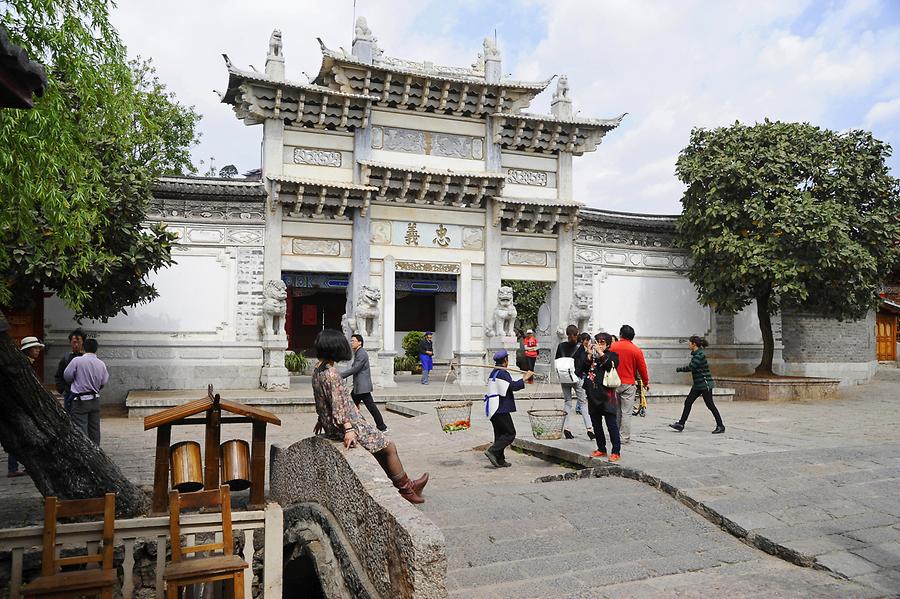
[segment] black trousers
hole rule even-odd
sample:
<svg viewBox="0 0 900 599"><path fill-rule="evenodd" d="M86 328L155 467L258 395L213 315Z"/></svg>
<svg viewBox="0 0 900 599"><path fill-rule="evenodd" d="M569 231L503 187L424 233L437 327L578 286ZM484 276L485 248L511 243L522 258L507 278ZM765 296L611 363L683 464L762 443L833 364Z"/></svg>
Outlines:
<svg viewBox="0 0 900 599"><path fill-rule="evenodd" d="M606 414L600 407L595 407L593 403L589 401L588 403L589 413L592 424L598 450L606 453L606 439L604 433L602 424L605 420L606 426L609 433L612 448L610 453L621 454L621 439L617 420L619 415L615 414Z"/></svg>
<svg viewBox="0 0 900 599"><path fill-rule="evenodd" d="M378 430L383 431L387 429L381 414L376 404L375 403L371 393L363 393L361 394L351 394L351 397L356 405L359 406L360 402L364 403L372 417Z"/></svg>
<svg viewBox="0 0 900 599"><path fill-rule="evenodd" d="M515 440L516 433L511 414L507 413L497 414L495 413L491 420L494 432L495 439L493 445L488 449L501 460L505 460L504 453L505 449Z"/></svg>
<svg viewBox="0 0 900 599"><path fill-rule="evenodd" d="M702 390L692 389L685 400L683 412L680 421L682 425L686 423L691 411L692 405L697 398L702 395L705 405L713 415L717 426L724 426L719 412L713 400L713 395L711 389Z"/></svg>

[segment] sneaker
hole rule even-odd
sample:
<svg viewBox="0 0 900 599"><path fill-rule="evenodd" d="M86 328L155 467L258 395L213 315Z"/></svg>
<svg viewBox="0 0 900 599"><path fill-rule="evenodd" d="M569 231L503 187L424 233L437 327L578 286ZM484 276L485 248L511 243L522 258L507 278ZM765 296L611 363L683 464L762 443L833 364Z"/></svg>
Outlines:
<svg viewBox="0 0 900 599"><path fill-rule="evenodd" d="M390 431L391 430L387 427L383 428L385 429L379 429L381 433L386 434L388 434Z"/></svg>
<svg viewBox="0 0 900 599"><path fill-rule="evenodd" d="M722 425L718 425L712 432L712 434L721 434L725 432L725 427Z"/></svg>
<svg viewBox="0 0 900 599"><path fill-rule="evenodd" d="M587 435L590 441L595 439L595 435L593 431L591 430L587 430Z"/></svg>
<svg viewBox="0 0 900 599"><path fill-rule="evenodd" d="M612 454L611 454L609 458L609 462L615 462L619 461L620 458L620 454L614 453Z"/></svg>
<svg viewBox="0 0 900 599"><path fill-rule="evenodd" d="M592 452L591 457L596 458L600 458L608 456L606 455L608 454L604 451L596 450Z"/></svg>
<svg viewBox="0 0 900 599"><path fill-rule="evenodd" d="M683 431L685 425L680 422L676 422L668 425L670 428L674 429L679 432Z"/></svg>
<svg viewBox="0 0 900 599"><path fill-rule="evenodd" d="M574 435L568 430L565 430L564 428L563 433L565 438L568 439L574 439Z"/></svg>
<svg viewBox="0 0 900 599"><path fill-rule="evenodd" d="M484 451L484 455L488 458L492 465L497 468L502 467L502 463L494 453L488 449Z"/></svg>

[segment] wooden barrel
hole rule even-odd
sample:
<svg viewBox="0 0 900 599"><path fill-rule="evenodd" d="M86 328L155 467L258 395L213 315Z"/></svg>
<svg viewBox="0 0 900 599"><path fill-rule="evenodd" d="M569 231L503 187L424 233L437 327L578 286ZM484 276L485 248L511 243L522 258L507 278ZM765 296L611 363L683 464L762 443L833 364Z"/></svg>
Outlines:
<svg viewBox="0 0 900 599"><path fill-rule="evenodd" d="M201 451L199 443L194 441L184 441L172 445L170 449L170 460L172 476L172 487L180 492L195 492L203 489L203 481L201 457Z"/></svg>
<svg viewBox="0 0 900 599"><path fill-rule="evenodd" d="M241 491L250 487L250 454L249 445L245 440L234 439L222 443L220 447L221 461L221 474L222 484L228 484L232 491Z"/></svg>

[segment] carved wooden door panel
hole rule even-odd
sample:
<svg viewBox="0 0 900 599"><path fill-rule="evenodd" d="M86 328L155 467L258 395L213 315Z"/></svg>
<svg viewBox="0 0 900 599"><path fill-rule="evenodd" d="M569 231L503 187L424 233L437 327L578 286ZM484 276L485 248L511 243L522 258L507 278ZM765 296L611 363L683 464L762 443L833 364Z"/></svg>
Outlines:
<svg viewBox="0 0 900 599"><path fill-rule="evenodd" d="M896 360L897 316L892 314L878 314L876 318L876 348L877 360L882 361L892 361Z"/></svg>

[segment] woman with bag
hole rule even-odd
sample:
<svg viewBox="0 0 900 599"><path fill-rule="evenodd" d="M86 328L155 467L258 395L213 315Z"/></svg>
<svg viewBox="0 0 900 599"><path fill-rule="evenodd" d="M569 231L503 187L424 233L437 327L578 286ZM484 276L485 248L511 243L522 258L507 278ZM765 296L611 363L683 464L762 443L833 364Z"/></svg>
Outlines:
<svg viewBox="0 0 900 599"><path fill-rule="evenodd" d="M691 411L692 405L697 398L702 395L705 404L712 414L716 423L716 427L711 434L724 434L725 428L718 410L714 403L712 392L714 385L707 359L703 350L708 344L704 338L695 335L691 337L688 342L692 357L688 365L677 368L676 372L691 372L693 380L692 388L685 400L683 412L680 420L668 426L680 432L683 430Z"/></svg>
<svg viewBox="0 0 900 599"><path fill-rule="evenodd" d="M618 409L618 399L615 391L621 382L616 369L620 360L616 353L609 350L613 338L607 333L599 333L591 347L592 361L585 380L585 388L590 416L596 438L597 448L590 456L600 458L607 456L606 441L602 425L605 420L611 444L610 463L620 460L621 442L617 421Z"/></svg>

